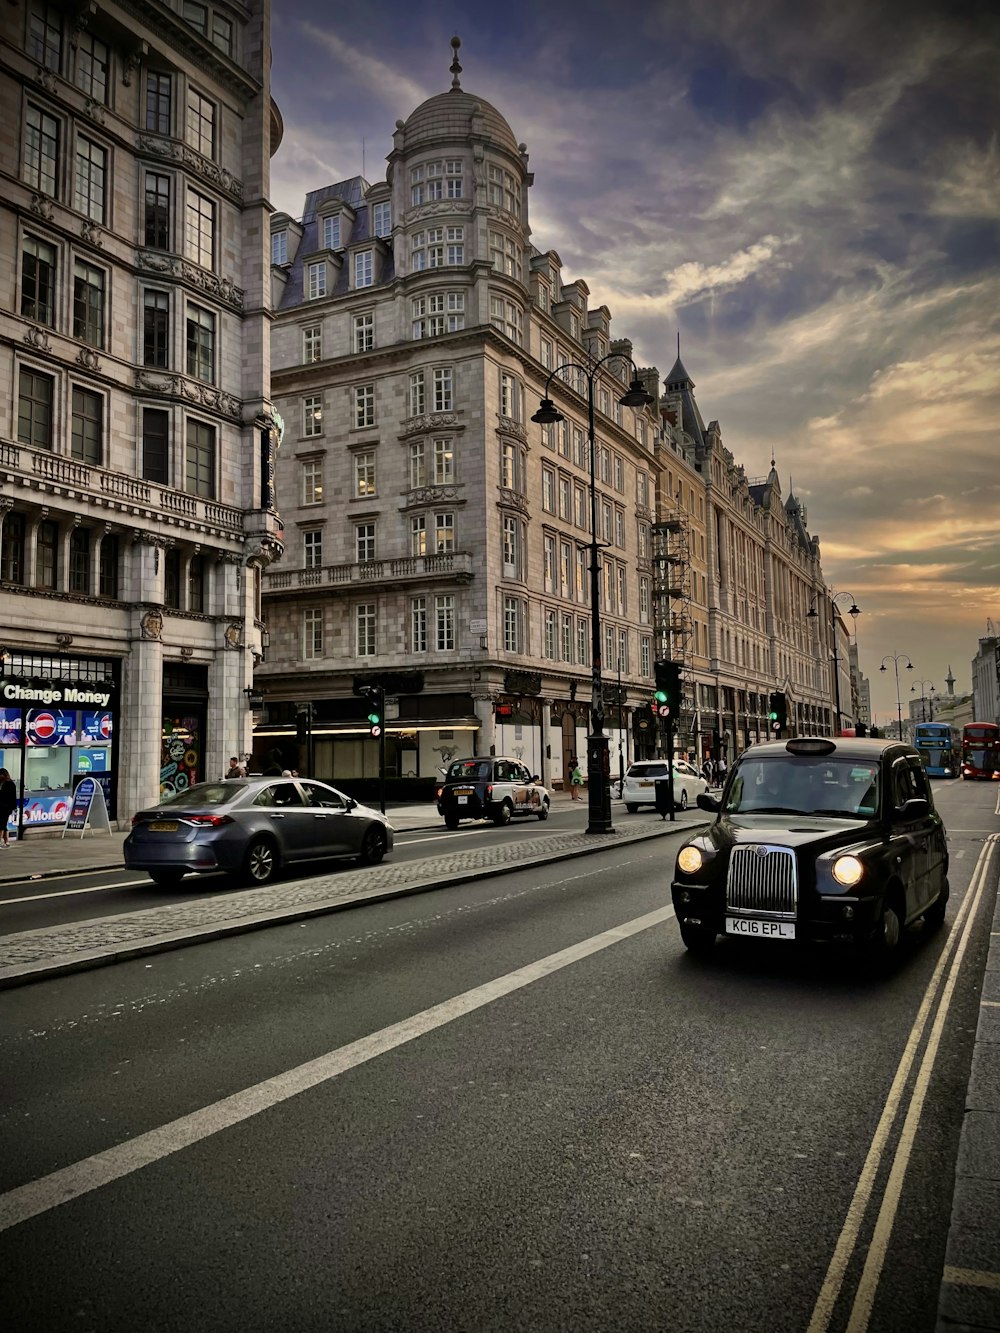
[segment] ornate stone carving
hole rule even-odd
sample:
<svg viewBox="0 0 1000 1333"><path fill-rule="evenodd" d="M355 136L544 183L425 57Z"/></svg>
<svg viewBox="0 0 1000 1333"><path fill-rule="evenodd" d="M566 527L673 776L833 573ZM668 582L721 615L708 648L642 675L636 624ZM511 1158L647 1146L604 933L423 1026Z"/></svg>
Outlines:
<svg viewBox="0 0 1000 1333"><path fill-rule="evenodd" d="M162 635L163 619L161 612L155 609L146 612L140 623L143 639L160 640Z"/></svg>
<svg viewBox="0 0 1000 1333"><path fill-rule="evenodd" d="M455 502L459 497L459 489L455 486L427 486L413 489L409 493L407 504L414 505L431 504L446 501Z"/></svg>
<svg viewBox="0 0 1000 1333"><path fill-rule="evenodd" d="M105 123L105 111L103 105L91 97L87 97L85 101L85 113L99 125L103 127Z"/></svg>
<svg viewBox="0 0 1000 1333"><path fill-rule="evenodd" d="M231 622L225 629L223 633L224 645L226 649L239 649L242 645L242 625L238 622Z"/></svg>
<svg viewBox="0 0 1000 1333"><path fill-rule="evenodd" d="M208 294L240 311L244 308L245 292L230 279L219 276L181 257L148 250L137 250L136 263L139 268L189 282Z"/></svg>
<svg viewBox="0 0 1000 1333"><path fill-rule="evenodd" d="M81 225L81 236L84 241L98 248L102 248L103 244L101 237L101 229L97 224L88 219L84 219Z"/></svg>
<svg viewBox="0 0 1000 1333"><path fill-rule="evenodd" d="M459 421L458 414L454 412L438 412L412 417L404 421L402 432L403 436L437 430L463 429Z"/></svg>
<svg viewBox="0 0 1000 1333"><path fill-rule="evenodd" d="M180 141L145 134L139 136L139 151L175 162L196 173L230 196L238 203L243 203L244 185L228 171Z"/></svg>
<svg viewBox="0 0 1000 1333"><path fill-rule="evenodd" d="M33 193L30 204L31 211L44 220L51 222L53 217L53 207L51 201L45 196L38 193Z"/></svg>
<svg viewBox="0 0 1000 1333"><path fill-rule="evenodd" d="M80 349L75 360L76 364L89 371L96 373L100 372L101 366L99 358L97 353L94 349L85 347Z"/></svg>
<svg viewBox="0 0 1000 1333"><path fill-rule="evenodd" d="M49 340L49 335L44 329L34 326L30 326L26 331L23 339L25 343L37 350L48 353L52 350Z"/></svg>
<svg viewBox="0 0 1000 1333"><path fill-rule="evenodd" d="M256 564L264 568L280 558L284 550L284 544L275 536L271 534L263 534L248 539L245 548L245 562L248 566Z"/></svg>
<svg viewBox="0 0 1000 1333"><path fill-rule="evenodd" d="M49 94L55 94L55 79L52 73L48 70L42 67L36 67L36 80Z"/></svg>
<svg viewBox="0 0 1000 1333"><path fill-rule="evenodd" d="M178 374L157 374L141 369L136 372L136 388L143 391L170 395L223 414L238 421L242 421L242 404L240 400L216 387L198 383Z"/></svg>
<svg viewBox="0 0 1000 1333"><path fill-rule="evenodd" d="M132 75L137 67L140 56L140 51L132 50L125 54L122 61L122 82L125 87L129 87L131 84Z"/></svg>
<svg viewBox="0 0 1000 1333"><path fill-rule="evenodd" d="M445 214L468 213L472 212L472 202L455 200L430 201L423 205L411 208L406 211L406 224L411 223Z"/></svg>

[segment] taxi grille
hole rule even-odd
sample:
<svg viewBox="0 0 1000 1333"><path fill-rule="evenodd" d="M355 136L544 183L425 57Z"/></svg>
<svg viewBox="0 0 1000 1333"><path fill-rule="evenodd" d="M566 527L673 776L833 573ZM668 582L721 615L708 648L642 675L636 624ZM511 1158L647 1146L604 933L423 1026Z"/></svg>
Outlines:
<svg viewBox="0 0 1000 1333"><path fill-rule="evenodd" d="M794 919L796 914L798 887L794 852L789 848L760 844L733 847L730 859L726 890L727 910L738 913L764 914Z"/></svg>

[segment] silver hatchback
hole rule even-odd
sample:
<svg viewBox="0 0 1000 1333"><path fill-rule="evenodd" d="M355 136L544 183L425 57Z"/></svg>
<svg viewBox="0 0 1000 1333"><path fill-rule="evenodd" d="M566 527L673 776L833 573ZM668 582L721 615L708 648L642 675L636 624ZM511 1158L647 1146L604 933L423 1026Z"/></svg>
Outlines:
<svg viewBox="0 0 1000 1333"><path fill-rule="evenodd" d="M308 860L349 856L366 865L378 864L393 847L393 829L383 815L326 784L313 779L274 777L199 783L183 791L162 804L133 815L131 831L123 843L126 867L146 871L158 885L175 885L184 874L226 871L253 885L266 884L283 866Z"/></svg>

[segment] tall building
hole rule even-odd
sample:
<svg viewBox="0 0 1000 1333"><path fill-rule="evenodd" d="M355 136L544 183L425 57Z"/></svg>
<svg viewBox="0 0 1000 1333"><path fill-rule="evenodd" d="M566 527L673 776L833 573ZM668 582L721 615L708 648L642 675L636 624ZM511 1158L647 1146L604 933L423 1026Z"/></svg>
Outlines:
<svg viewBox="0 0 1000 1333"><path fill-rule="evenodd" d="M123 821L138 807L191 782L224 772L228 756L250 748L252 670L262 653L261 572L282 549L272 487L272 456L278 427L270 403L269 159L281 138L281 120L269 94L270 0L225 4L138 0L63 5L47 0L11 0L0 17L0 112L8 129L0 144L0 233L11 262L0 276L0 356L7 393L0 411L0 756L22 786L27 824L59 823L81 773L99 775L113 817Z"/></svg>
<svg viewBox="0 0 1000 1333"><path fill-rule="evenodd" d="M978 640L977 655L972 659L971 666L973 693L973 720L1000 723L1000 638L995 631L992 620L987 620L987 633Z"/></svg>

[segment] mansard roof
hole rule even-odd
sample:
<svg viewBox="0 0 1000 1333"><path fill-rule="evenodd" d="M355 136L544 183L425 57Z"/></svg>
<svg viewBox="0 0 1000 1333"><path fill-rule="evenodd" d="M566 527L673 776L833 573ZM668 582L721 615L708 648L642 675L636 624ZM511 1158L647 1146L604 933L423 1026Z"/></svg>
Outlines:
<svg viewBox="0 0 1000 1333"><path fill-rule="evenodd" d="M322 249L321 214L330 210L323 208L336 200L350 207L354 214L349 247L375 238L371 225L370 208L364 197L371 186L362 176L356 176L347 180L331 184L309 192L306 196L301 222L303 234L290 268L287 282L278 309L286 309L301 304L305 298L303 273L306 262L314 258ZM349 271L346 261L338 272L333 286L328 292L329 296L345 295L349 289ZM395 276L391 253L384 262L380 286L391 282Z"/></svg>

